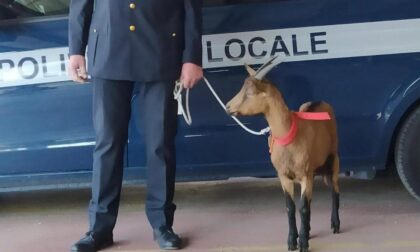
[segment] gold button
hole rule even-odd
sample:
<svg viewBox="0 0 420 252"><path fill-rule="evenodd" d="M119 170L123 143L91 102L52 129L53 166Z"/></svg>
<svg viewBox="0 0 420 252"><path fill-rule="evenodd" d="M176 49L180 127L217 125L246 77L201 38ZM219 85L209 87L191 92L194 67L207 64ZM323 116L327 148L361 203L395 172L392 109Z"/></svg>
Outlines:
<svg viewBox="0 0 420 252"><path fill-rule="evenodd" d="M134 25L130 25L129 27L130 31L135 31L136 27Z"/></svg>
<svg viewBox="0 0 420 252"><path fill-rule="evenodd" d="M172 37L176 37L177 34L176 33L172 33Z"/></svg>
<svg viewBox="0 0 420 252"><path fill-rule="evenodd" d="M134 3L130 3L129 7L132 9L135 9L136 5Z"/></svg>

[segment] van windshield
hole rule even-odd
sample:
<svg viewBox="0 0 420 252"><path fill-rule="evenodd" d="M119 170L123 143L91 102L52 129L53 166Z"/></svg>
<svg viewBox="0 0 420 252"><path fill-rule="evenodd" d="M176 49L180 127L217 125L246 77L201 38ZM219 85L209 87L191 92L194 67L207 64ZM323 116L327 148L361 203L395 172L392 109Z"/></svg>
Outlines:
<svg viewBox="0 0 420 252"><path fill-rule="evenodd" d="M70 0L0 0L0 20L13 19L33 17L46 16L59 15L68 13L69 5Z"/></svg>

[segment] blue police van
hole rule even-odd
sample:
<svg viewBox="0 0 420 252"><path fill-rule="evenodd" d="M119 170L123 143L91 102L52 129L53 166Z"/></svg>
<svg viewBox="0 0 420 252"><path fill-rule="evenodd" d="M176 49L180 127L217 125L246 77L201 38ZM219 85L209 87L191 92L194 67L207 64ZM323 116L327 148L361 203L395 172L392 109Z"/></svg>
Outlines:
<svg viewBox="0 0 420 252"><path fill-rule="evenodd" d="M284 62L269 74L268 78L278 85L289 107L295 109L308 100L325 100L334 106L338 122L341 163L341 172L369 177L395 163L402 181L412 195L420 199L420 119L420 0L203 0L203 64L206 76L224 101L228 101L239 90L246 75L243 64L248 63L256 67L277 54ZM93 148L95 143L91 117L92 84L79 85L71 82L67 74L68 8L70 0L0 0L0 191L8 191L47 188L87 186L90 180ZM266 137L248 134L226 115L203 83L192 90L190 100L193 123L190 127L180 119L177 141L177 176L180 181L220 179L244 176L265 177L274 176L275 172L270 163ZM135 130L135 120L131 121L125 156L125 182L142 181L145 176L145 156L141 134ZM258 130L267 124L262 117L242 118L247 126Z"/></svg>

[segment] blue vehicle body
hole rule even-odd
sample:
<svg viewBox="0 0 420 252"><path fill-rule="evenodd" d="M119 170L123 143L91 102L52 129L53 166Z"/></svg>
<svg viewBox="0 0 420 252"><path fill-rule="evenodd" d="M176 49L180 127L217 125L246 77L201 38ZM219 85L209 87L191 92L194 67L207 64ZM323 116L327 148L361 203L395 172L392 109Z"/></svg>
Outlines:
<svg viewBox="0 0 420 252"><path fill-rule="evenodd" d="M268 76L280 89L289 107L296 110L302 103L312 100L323 100L333 105L338 120L339 142L339 151L341 158L341 171L373 171L385 168L393 149L393 142L400 124L407 114L418 105L420 94L420 51L407 52L385 53L337 57L328 57L330 31L325 32L323 28L338 25L361 24L420 19L420 2L413 0L351 0L289 0L267 1L209 1L203 8L204 29L203 44L206 55L205 74L225 103L239 91L246 76L242 63L247 62L249 54L255 58L250 64L261 63L270 57L270 50L265 53L258 45L273 43L286 62L279 65ZM43 55L43 50L67 47L67 17L59 16L24 19L12 19L0 21L0 191L17 190L28 188L81 186L90 181L94 136L91 118L92 84L81 85L75 84L66 77L65 61L68 57L62 52L55 56ZM197 180L220 179L242 176L274 176L275 172L270 162L266 137L249 135L230 119L213 98L203 83L192 90L190 96L193 124L188 127L180 117L177 141L177 176L179 180ZM136 181L145 179L145 157L141 133L136 130L135 121L141 119L134 107L125 157L125 181ZM270 41L259 35L252 48L241 36L260 31L293 31L308 27L313 30L309 35L283 36L289 55L284 54L285 48L280 41ZM259 129L265 127L266 123L262 117L242 118L250 128ZM13 67L25 84L8 84L6 76ZM218 38L224 35L230 37L230 50L226 44L217 44ZM308 39L313 48L299 47L299 40ZM58 62L54 71L48 64L49 60ZM63 80L41 82L52 76ZM29 70L19 71L15 69L26 64ZM350 38L348 44L357 43L357 37ZM327 55L323 59L316 58L323 53ZM247 52L241 59L243 47Z"/></svg>

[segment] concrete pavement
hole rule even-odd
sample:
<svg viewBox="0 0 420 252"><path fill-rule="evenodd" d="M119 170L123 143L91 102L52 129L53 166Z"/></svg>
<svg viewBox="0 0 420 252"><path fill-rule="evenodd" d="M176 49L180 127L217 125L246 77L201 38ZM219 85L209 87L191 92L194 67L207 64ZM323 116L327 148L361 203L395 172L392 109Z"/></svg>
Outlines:
<svg viewBox="0 0 420 252"><path fill-rule="evenodd" d="M175 218L175 231L185 238L187 246L183 251L206 252L258 252L287 251L287 220L283 195L277 179L260 179L246 178L226 181L183 183L177 184L176 201L178 207ZM349 179L341 179L341 206L340 210L342 232L334 236L330 229L331 202L329 189L325 187L320 179L315 183L311 222L311 251L391 252L404 251L420 251L420 203L410 196L396 177L369 181ZM89 189L72 189L29 192L7 193L0 193L0 252L55 252L68 251L72 243L78 240L87 229L87 215L86 210L89 197ZM145 187L141 186L124 186L119 217L114 234L115 246L104 251L137 252L146 252L159 251L153 241L144 210ZM301 218L297 215L298 226Z"/></svg>

